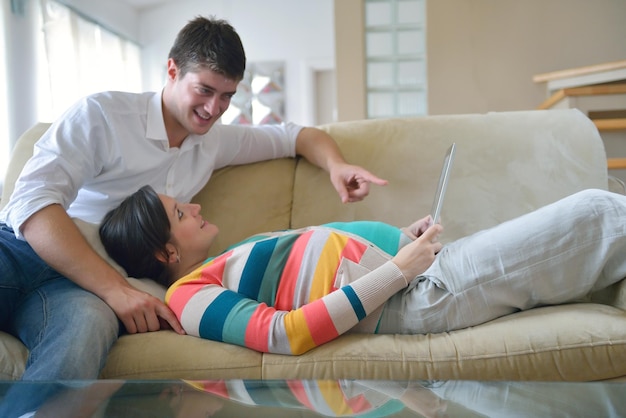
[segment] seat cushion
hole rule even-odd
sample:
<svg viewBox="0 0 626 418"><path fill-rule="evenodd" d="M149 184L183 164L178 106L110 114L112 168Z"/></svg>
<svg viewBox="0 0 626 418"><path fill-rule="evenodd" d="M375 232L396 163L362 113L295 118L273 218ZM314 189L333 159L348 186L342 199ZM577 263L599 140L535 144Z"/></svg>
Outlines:
<svg viewBox="0 0 626 418"><path fill-rule="evenodd" d="M119 338L111 350L100 377L110 379L261 379L262 354L242 347L203 339L191 336L181 336L172 331L159 331L141 334L125 335Z"/></svg>
<svg viewBox="0 0 626 418"><path fill-rule="evenodd" d="M263 375L265 379L289 378L318 379L337 379L342 378L404 380L423 379L450 380L553 380L584 381L599 380L626 375L626 313L619 309L601 304L580 303L540 308L518 313L477 326L448 333L420 335L348 335L297 357L288 357L276 355L263 355Z"/></svg>

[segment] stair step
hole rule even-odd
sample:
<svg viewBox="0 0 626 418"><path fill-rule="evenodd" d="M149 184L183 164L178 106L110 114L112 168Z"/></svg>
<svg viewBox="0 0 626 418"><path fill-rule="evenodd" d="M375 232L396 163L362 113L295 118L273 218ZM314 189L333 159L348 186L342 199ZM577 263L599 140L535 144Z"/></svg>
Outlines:
<svg viewBox="0 0 626 418"><path fill-rule="evenodd" d="M626 169L626 158L609 158L608 157L607 162L608 169Z"/></svg>
<svg viewBox="0 0 626 418"><path fill-rule="evenodd" d="M617 83L615 84L606 84L567 88L558 90L542 103L539 105L538 109L549 109L557 103L567 97L574 97L598 95L621 94L626 94L626 83Z"/></svg>
<svg viewBox="0 0 626 418"><path fill-rule="evenodd" d="M603 110L595 111L591 110L587 112L588 118L592 120L601 119L617 119L626 118L626 100L624 104L624 109L614 110Z"/></svg>
<svg viewBox="0 0 626 418"><path fill-rule="evenodd" d="M594 123L599 131L607 131L626 130L626 118L617 118L613 119L597 119L593 120Z"/></svg>

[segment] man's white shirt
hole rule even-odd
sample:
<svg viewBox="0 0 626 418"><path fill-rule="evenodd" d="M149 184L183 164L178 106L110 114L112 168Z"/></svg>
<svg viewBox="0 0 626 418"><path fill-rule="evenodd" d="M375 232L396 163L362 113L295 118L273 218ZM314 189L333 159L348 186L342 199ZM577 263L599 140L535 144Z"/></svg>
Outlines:
<svg viewBox="0 0 626 418"><path fill-rule="evenodd" d="M93 223L99 223L104 215L128 196L144 185L150 185L159 193L166 194L187 203L206 183L214 170L230 165L236 165L277 158L295 156L296 138L302 127L292 123L251 127L215 124L206 135L189 135L179 148L169 148L163 117L160 93L144 93L104 92L85 97L68 110L58 121L54 123L36 144L33 156L26 164L17 182L10 201L0 214L0 220L13 228L17 237L21 237L20 227L32 214L52 204L59 204L66 208L69 215Z"/></svg>

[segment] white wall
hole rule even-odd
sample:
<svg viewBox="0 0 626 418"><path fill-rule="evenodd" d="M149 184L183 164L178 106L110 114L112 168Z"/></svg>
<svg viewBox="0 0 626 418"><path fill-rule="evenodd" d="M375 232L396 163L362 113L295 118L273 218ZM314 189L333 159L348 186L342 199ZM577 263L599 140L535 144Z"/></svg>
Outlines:
<svg viewBox="0 0 626 418"><path fill-rule="evenodd" d="M163 85L168 52L179 29L198 15L211 15L228 20L240 34L249 61L285 61L286 102L285 107L287 120L306 125L314 124L316 108L314 96L315 70L334 69L333 0L181 0L139 12L121 0L58 0L97 22L142 46L142 62L145 90L159 90ZM21 13L12 13L10 0L0 0L2 9L0 30L4 31L6 59L6 82L0 79L0 88L5 90L7 98L2 142L8 140L9 150L21 134L39 121L37 113L38 99L37 45L39 13L39 0L20 0ZM6 165L5 158L0 161L0 191ZM0 149L6 158L7 143L3 143Z"/></svg>
<svg viewBox="0 0 626 418"><path fill-rule="evenodd" d="M313 123L314 105L311 85L314 81L313 69L334 68L333 0L181 0L145 11L139 14L140 43L144 48L142 52L145 90L157 90L163 85L168 52L178 31L190 20L199 15L216 17L228 20L238 32L242 40L248 61L285 61L286 105L286 120L308 125Z"/></svg>
<svg viewBox="0 0 626 418"><path fill-rule="evenodd" d="M427 2L427 29L429 110L431 114L472 113L535 109L546 97L545 85L533 83L532 77L537 74L626 59L626 0L432 0Z"/></svg>
<svg viewBox="0 0 626 418"><path fill-rule="evenodd" d="M137 21L139 16L137 11L122 0L57 0L57 1L77 10L86 16L96 20L105 27L133 41L138 41L139 37Z"/></svg>
<svg viewBox="0 0 626 418"><path fill-rule="evenodd" d="M333 0L265 0L261 2L253 0L180 0L173 3L139 12L120 0L59 0L110 29L142 45L142 61L145 90L159 90L163 85L165 67L169 50L178 31L187 21L199 15L212 15L229 20L241 36L249 61L262 61L279 60L286 62L286 111L288 120L304 124L311 124L312 101L310 84L315 79L309 68L334 68ZM7 79L12 81L2 86L8 94L8 114L9 136L11 145L20 134L37 122L37 83L36 24L39 17L38 0L22 0L23 14L12 14L9 0L1 0L5 18L1 29L5 31L7 43Z"/></svg>

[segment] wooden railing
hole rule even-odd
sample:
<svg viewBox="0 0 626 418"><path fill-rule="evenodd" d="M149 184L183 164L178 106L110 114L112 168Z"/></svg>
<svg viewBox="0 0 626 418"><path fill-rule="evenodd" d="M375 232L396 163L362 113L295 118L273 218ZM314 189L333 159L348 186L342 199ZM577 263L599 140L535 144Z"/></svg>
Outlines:
<svg viewBox="0 0 626 418"><path fill-rule="evenodd" d="M540 74L533 77L533 81L537 83L545 83L549 96L537 109L548 109L557 106L563 101L570 98L586 96L617 95L626 95L626 60L612 62L564 70ZM598 109L598 111L589 111L588 115L600 132L619 131L626 130L626 98L619 110L604 111L607 109ZM626 169L626 158L607 158L607 165L609 169Z"/></svg>
<svg viewBox="0 0 626 418"><path fill-rule="evenodd" d="M622 80L626 80L626 60L611 62L551 72L535 75L532 80L536 83L547 83L548 93L563 88L581 86L589 86Z"/></svg>
<svg viewBox="0 0 626 418"><path fill-rule="evenodd" d="M590 96L595 95L626 94L626 83L619 83L617 84L610 84L587 86L568 88L561 89L555 92L538 107L538 109L548 109L567 97Z"/></svg>

